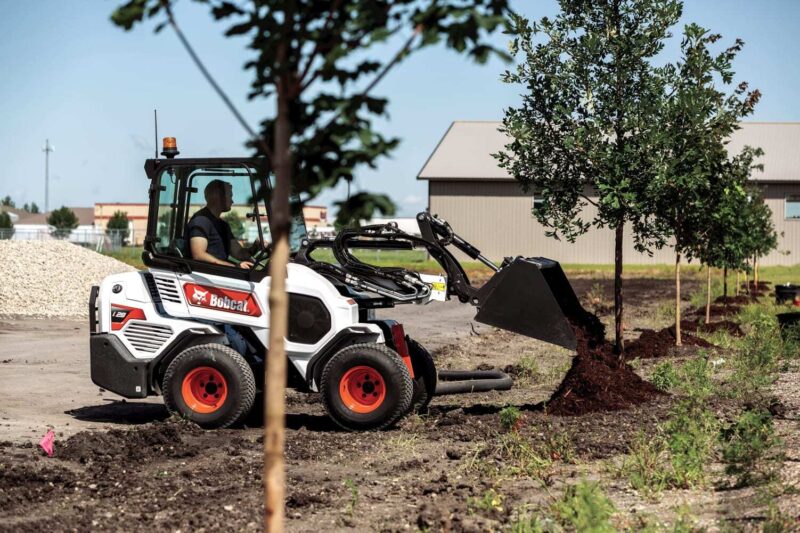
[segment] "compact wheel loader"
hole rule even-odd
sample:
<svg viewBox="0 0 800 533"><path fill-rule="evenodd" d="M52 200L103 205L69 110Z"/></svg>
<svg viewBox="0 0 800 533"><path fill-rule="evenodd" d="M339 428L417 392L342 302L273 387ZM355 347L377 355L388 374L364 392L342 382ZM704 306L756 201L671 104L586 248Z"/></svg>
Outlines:
<svg viewBox="0 0 800 533"><path fill-rule="evenodd" d="M145 169L149 182L149 215L142 259L147 270L109 276L91 290L89 301L91 378L96 385L130 399L161 394L168 410L208 428L228 427L245 419L264 386L264 356L268 352L269 234L268 219L272 186L266 159L223 158L176 158L177 148L167 146L164 159L147 159ZM557 262L542 258L508 258L498 267L451 230L447 222L424 212L416 216L422 236L409 235L392 223L345 230L332 239L310 239L307 235L300 202L294 197L291 234L292 260L288 266L289 320L285 346L289 361L288 387L321 394L326 411L337 424L351 431L387 428L408 413L424 411L434 395L510 389L511 378L498 371L437 371L430 353L395 320L375 318L375 310L402 304L422 305L454 298L477 309L476 321L573 349L577 341L569 323L586 315ZM193 214L204 206L203 190L214 179L231 185L230 213L224 216L241 248L249 250L252 268L208 263L192 258L187 227ZM352 252L359 249L425 249L442 267L442 275L426 275L400 268L379 267L362 262ZM483 287L473 287L449 246L496 271ZM325 262L314 259L314 251L319 255L336 258Z"/></svg>

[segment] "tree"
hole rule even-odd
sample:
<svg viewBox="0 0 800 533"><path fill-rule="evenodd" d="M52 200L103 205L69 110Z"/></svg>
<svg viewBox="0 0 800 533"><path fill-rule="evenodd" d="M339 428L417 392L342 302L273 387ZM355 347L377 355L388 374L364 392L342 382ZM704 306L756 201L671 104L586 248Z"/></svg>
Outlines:
<svg viewBox="0 0 800 533"><path fill-rule="evenodd" d="M11 199L12 198L8 195L1 199L0 200L0 205L13 208L15 207L15 202Z"/></svg>
<svg viewBox="0 0 800 533"><path fill-rule="evenodd" d="M651 161L657 130L657 112L663 100L663 74L650 63L662 49L670 28L681 16L682 4L676 0L559 0L560 12L553 20L546 18L532 24L523 17L513 16L512 54L523 56L523 60L515 69L504 73L503 82L525 86L521 107L506 110L502 129L511 139L504 152L495 155L499 162L520 184L524 192L539 191L546 199L533 214L551 236L572 242L591 227L611 227L615 233L615 339L618 353L624 350L622 331L623 315L622 271L623 231L626 223L631 226L636 249L646 251L665 242L653 225L653 206L645 193L655 171ZM588 215L584 208L593 205L595 212Z"/></svg>
<svg viewBox="0 0 800 533"><path fill-rule="evenodd" d="M48 225L52 226L51 234L58 239L63 239L68 238L71 233L79 224L78 218L70 208L62 206L62 207L51 212L47 219Z"/></svg>
<svg viewBox="0 0 800 533"><path fill-rule="evenodd" d="M28 212L34 214L36 214L40 212L40 210L38 206L35 202L33 202L29 205L26 203L23 209Z"/></svg>
<svg viewBox="0 0 800 533"><path fill-rule="evenodd" d="M294 0L264 0L237 4L221 0L206 1L214 18L229 21L228 36L247 36L254 55L245 65L254 75L249 98L268 98L275 102L275 114L260 123L260 134L256 136L195 55L176 22L168 0L130 0L115 11L111 20L128 30L146 17L163 17L156 30L170 24L212 86L251 135L254 150L269 157L276 177L270 220L273 245L270 263L270 337L266 368L265 485L267 495L265 527L270 530L283 527L283 460L284 390L286 379L286 356L282 341L287 332L288 299L285 290L286 266L289 256L290 190L311 196L343 180L352 181L356 167L374 165L377 159L390 153L400 141L383 137L373 127L373 119L386 114L387 99L371 96L370 92L392 67L413 53L444 40L447 47L484 63L492 53L501 53L485 41L485 35L503 23L508 0L323 0L305 3ZM393 37L402 38L406 39L399 52L387 61L377 50Z"/></svg>
<svg viewBox="0 0 800 533"><path fill-rule="evenodd" d="M0 239L5 240L11 239L13 236L15 231L13 222L10 215L5 211L0 211Z"/></svg>
<svg viewBox="0 0 800 533"><path fill-rule="evenodd" d="M117 236L120 238L120 244L126 245L130 234L129 220L126 212L116 210L110 218L106 226L106 234L112 237Z"/></svg>
<svg viewBox="0 0 800 533"><path fill-rule="evenodd" d="M722 37L694 24L685 27L681 48L683 57L675 64L665 68L666 94L658 122L660 133L655 153L658 172L650 185L648 195L655 199L657 223L664 233L672 237L675 251L675 313L676 345L681 346L681 286L680 268L682 256L689 259L698 254L714 260L706 265L719 263L723 241L710 241L711 234L721 221L732 222L731 217L740 212L728 201L734 198L728 193L731 188L742 187L749 173L734 172L725 145L743 117L751 114L760 97L759 91L749 91L747 83L741 83L728 93L721 89L729 87L733 82L732 62L744 44L739 40L719 54L713 54L709 48Z"/></svg>
<svg viewBox="0 0 800 533"><path fill-rule="evenodd" d="M245 232L245 228L244 223L241 217L234 211L231 211L222 218L228 223L234 236L237 240L241 240L244 236Z"/></svg>

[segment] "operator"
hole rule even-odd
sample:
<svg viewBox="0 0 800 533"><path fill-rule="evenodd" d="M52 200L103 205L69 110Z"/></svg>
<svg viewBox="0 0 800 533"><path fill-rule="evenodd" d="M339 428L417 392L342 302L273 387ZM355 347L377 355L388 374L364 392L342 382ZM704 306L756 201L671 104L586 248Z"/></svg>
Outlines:
<svg viewBox="0 0 800 533"><path fill-rule="evenodd" d="M204 195L207 205L192 216L187 226L191 257L196 260L224 266L235 266L228 260L229 256L239 260L238 267L249 270L253 265L248 250L244 249L234 236L229 224L220 218L220 214L231 211L232 204L232 184L216 179L208 183L204 190Z"/></svg>

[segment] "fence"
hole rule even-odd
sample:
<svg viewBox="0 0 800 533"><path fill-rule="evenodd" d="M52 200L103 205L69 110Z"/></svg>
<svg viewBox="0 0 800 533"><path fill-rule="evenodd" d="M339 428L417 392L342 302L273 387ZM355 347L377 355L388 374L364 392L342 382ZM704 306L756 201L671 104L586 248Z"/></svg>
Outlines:
<svg viewBox="0 0 800 533"><path fill-rule="evenodd" d="M99 252L104 251L116 251L128 243L134 242L134 229L124 230L104 230L97 228L81 228L72 230L68 236L59 237L54 227L33 229L25 228L14 228L8 229L0 228L0 240L32 241L57 240L63 240L95 249Z"/></svg>

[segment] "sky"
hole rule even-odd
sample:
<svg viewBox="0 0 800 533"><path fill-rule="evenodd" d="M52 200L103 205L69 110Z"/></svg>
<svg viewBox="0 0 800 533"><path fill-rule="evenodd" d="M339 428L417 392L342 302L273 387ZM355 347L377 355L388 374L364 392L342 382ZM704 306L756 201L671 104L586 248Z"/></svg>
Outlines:
<svg viewBox="0 0 800 533"><path fill-rule="evenodd" d="M147 186L143 162L154 154L153 108L159 109L159 136L176 136L183 157L249 156L244 144L247 136L197 70L169 28L155 35L152 21L127 33L111 24L109 15L120 1L83 0L0 0L3 14L0 23L0 196L10 195L19 206L30 201L44 207L44 139L56 147L50 158L50 208L91 206L96 202L146 202ZM389 117L380 123L380 132L401 138L401 145L390 158L378 160L376 169L360 169L352 189L386 193L396 202L400 216L412 216L427 205L427 184L415 177L453 120L500 120L505 109L519 104L521 88L501 83L499 77L510 66L497 59L481 66L441 47L425 49L391 71L372 94L389 97ZM692 21L723 35L725 44L742 37L746 44L735 64L738 80L747 80L764 94L750 121L800 121L797 91L800 81L799 41L800 0L686 0L682 20L675 30ZM214 22L202 5L180 0L175 9L177 19L203 61L252 125L275 112L272 100L246 100L251 74L241 68L249 56L243 39L224 38L225 25ZM555 14L556 0L512 0L513 9L533 19ZM344 186L312 199L311 204L328 205L346 197ZM673 38L661 56L672 62L678 58L678 37ZM504 47L509 37L498 33L492 41ZM394 48L385 48L386 58L394 53Z"/></svg>

